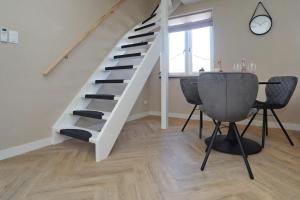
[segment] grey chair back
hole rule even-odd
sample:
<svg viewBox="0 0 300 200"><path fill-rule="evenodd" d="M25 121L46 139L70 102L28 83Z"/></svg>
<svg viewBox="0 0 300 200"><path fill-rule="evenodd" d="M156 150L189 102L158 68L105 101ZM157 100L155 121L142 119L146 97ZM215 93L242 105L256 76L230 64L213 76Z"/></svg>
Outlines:
<svg viewBox="0 0 300 200"><path fill-rule="evenodd" d="M187 77L189 78L184 78L180 79L180 82L181 88L187 102L191 104L198 105L202 104L201 100L199 96L197 83L198 81L198 77Z"/></svg>
<svg viewBox="0 0 300 200"><path fill-rule="evenodd" d="M247 118L250 111L256 99L258 91L258 80L256 75L251 73L215 73L204 73L199 76L198 85L198 89L200 97L202 101L202 108L203 112L213 119L224 122L235 122L243 120Z"/></svg>
<svg viewBox="0 0 300 200"><path fill-rule="evenodd" d="M277 108L282 108L286 106L290 100L294 92L297 85L298 79L297 77L291 76L277 76L269 79L269 82L280 82L280 84L271 84L266 86L266 90L267 104L273 106Z"/></svg>

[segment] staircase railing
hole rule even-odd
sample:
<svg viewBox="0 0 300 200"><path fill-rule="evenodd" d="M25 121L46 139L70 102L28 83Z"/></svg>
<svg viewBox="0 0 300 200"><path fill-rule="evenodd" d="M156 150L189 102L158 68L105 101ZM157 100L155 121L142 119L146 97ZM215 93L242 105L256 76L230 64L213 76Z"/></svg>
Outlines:
<svg viewBox="0 0 300 200"><path fill-rule="evenodd" d="M114 13L125 0L118 0L110 9L93 24L89 30L79 35L70 46L65 49L46 69L43 73L44 76L46 76L51 72L61 63L63 59L67 58L70 53L83 41L93 32L108 18Z"/></svg>

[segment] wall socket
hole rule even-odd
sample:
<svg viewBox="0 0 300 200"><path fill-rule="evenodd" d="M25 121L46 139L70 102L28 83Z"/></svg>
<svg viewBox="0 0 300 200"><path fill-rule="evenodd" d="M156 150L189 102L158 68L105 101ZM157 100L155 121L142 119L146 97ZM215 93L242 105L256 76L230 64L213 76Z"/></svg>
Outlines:
<svg viewBox="0 0 300 200"><path fill-rule="evenodd" d="M18 44L19 40L18 42L19 39L18 38L18 32L17 31L9 30L9 43L16 44Z"/></svg>
<svg viewBox="0 0 300 200"><path fill-rule="evenodd" d="M0 27L0 42L4 43L8 43L17 44L19 41L19 35L17 31L10 30L4 27Z"/></svg>
<svg viewBox="0 0 300 200"><path fill-rule="evenodd" d="M7 43L9 39L8 40L9 36L9 32L8 29L4 27L0 27L0 42L2 42Z"/></svg>

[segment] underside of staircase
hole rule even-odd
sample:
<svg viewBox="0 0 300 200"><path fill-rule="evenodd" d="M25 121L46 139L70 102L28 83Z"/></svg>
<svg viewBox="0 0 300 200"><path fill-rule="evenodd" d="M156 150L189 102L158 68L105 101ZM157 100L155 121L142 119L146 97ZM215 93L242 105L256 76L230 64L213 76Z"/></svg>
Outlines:
<svg viewBox="0 0 300 200"><path fill-rule="evenodd" d="M127 119L135 103L155 65L160 55L161 49L160 16L160 8L158 5L150 16L127 33L123 37L99 66L69 105L54 126L52 143L57 144L71 138L77 139L95 144L96 162L107 158Z"/></svg>

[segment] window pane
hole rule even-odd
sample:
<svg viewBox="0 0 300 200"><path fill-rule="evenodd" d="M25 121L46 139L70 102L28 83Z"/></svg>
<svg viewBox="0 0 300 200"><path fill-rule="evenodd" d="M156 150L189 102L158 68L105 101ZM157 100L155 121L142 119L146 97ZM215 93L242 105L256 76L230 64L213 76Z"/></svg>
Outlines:
<svg viewBox="0 0 300 200"><path fill-rule="evenodd" d="M201 28L192 30L192 71L194 72L198 72L202 67L206 71L210 71L211 61L211 52L210 45L211 43L210 38L211 40L210 35L211 27L204 27L206 28Z"/></svg>
<svg viewBox="0 0 300 200"><path fill-rule="evenodd" d="M170 67L169 72L172 73L184 73L185 71L185 32L177 32L173 33L170 33L169 36L169 54Z"/></svg>

